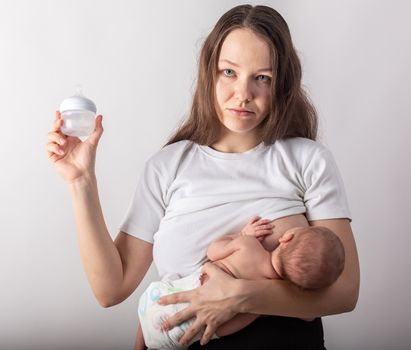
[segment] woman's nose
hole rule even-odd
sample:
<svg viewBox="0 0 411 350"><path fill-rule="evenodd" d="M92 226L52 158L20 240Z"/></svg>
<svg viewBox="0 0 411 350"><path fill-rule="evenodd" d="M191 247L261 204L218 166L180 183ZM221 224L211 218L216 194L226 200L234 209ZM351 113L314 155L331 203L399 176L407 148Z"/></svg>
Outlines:
<svg viewBox="0 0 411 350"><path fill-rule="evenodd" d="M238 79L235 86L235 98L241 102L245 101L249 101L253 99L252 87L248 79Z"/></svg>

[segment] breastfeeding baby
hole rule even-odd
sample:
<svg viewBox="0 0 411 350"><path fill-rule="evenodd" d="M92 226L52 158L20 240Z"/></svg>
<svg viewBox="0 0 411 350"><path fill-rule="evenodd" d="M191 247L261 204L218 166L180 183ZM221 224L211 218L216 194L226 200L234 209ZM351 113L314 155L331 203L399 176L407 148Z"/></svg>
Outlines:
<svg viewBox="0 0 411 350"><path fill-rule="evenodd" d="M286 280L303 289L317 289L329 286L338 278L344 268L344 248L338 237L330 230L324 227L316 226L309 226L304 215L295 215L271 221L256 216L252 218L238 234L226 235L212 242L207 251L207 258L233 277L250 280L269 279L281 279ZM187 306L187 302L163 306L157 303L158 298L164 295L179 291L194 289L207 281L207 276L198 271L186 277L172 281L166 280L152 282L140 298L138 311L140 323L136 344L136 349L141 347L144 341L148 349L186 349L190 344L183 346L178 343L179 339L190 326L194 320L187 321L168 331L162 331L162 324L164 320ZM225 323L218 328L213 338L229 335L240 330L255 320L260 315L250 314L238 314L231 320ZM201 338L199 333L191 343Z"/></svg>

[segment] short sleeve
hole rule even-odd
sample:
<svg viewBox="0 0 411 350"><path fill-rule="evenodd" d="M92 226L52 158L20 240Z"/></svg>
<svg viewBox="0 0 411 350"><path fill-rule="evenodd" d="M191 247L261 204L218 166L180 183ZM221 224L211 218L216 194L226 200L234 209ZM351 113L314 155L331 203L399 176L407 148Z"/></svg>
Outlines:
<svg viewBox="0 0 411 350"><path fill-rule="evenodd" d="M164 196L163 197L164 188L161 188L164 184L158 171L149 159L145 164L143 171L139 179L132 198L125 216L120 226L120 230L148 242L153 243L153 234L158 231L160 222L164 215L165 211Z"/></svg>
<svg viewBox="0 0 411 350"><path fill-rule="evenodd" d="M308 162L303 175L305 186L304 203L306 207L306 216L309 221L325 219L348 218L351 222L351 216L346 195L343 181L332 154L327 148L321 147L315 151L311 158Z"/></svg>

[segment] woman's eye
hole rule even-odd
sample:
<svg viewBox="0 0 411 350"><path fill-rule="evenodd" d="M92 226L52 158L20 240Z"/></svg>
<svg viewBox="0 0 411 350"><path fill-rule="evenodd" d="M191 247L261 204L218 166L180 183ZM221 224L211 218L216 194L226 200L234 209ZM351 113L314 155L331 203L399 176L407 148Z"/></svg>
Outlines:
<svg viewBox="0 0 411 350"><path fill-rule="evenodd" d="M268 82L272 79L268 76L264 75L260 75L257 77L257 81L258 80L266 82Z"/></svg>
<svg viewBox="0 0 411 350"><path fill-rule="evenodd" d="M223 69L223 74L226 76L233 76L231 75L235 72L231 69Z"/></svg>

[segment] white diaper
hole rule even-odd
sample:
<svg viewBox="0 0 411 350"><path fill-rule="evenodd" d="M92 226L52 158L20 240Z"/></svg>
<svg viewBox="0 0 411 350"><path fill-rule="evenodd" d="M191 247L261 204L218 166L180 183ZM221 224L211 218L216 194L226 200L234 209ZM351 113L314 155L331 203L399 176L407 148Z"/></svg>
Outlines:
<svg viewBox="0 0 411 350"><path fill-rule="evenodd" d="M162 322L179 311L187 307L190 303L182 303L166 305L158 305L157 300L162 296L181 291L185 291L194 289L201 285L199 279L201 268L194 273L183 278L174 279L179 276L173 275L166 276L160 281L152 282L141 296L139 300L138 314L146 346L153 349L187 349L189 345L193 343L201 338L200 334L197 334L190 343L185 346L181 346L178 342L180 338L191 325L194 320L194 318L183 323L166 332L161 331ZM215 334L212 339L218 338Z"/></svg>

